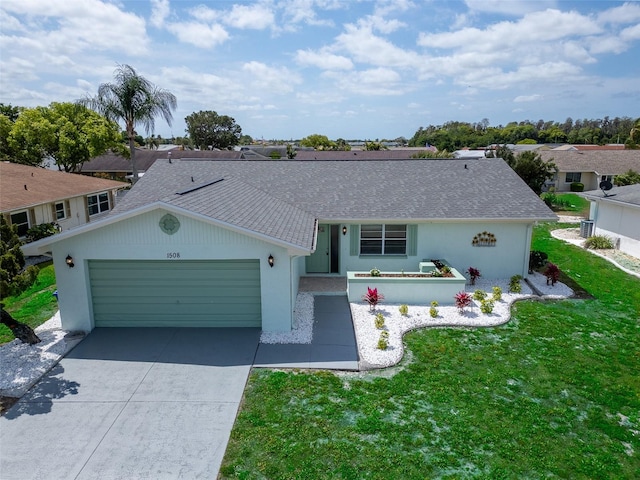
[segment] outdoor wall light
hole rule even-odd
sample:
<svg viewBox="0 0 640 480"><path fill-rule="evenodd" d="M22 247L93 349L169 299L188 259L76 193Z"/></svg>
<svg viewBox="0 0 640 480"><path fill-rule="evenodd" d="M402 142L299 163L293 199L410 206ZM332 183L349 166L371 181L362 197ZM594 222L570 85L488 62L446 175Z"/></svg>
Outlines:
<svg viewBox="0 0 640 480"><path fill-rule="evenodd" d="M347 233L347 226L345 226L347 225L343 226L342 231L343 235L346 235Z"/></svg>
<svg viewBox="0 0 640 480"><path fill-rule="evenodd" d="M66 263L69 268L73 268L74 266L74 258L69 255L68 254L65 260Z"/></svg>
<svg viewBox="0 0 640 480"><path fill-rule="evenodd" d="M269 255L268 259L268 263L270 267L273 267L274 265L274 259L273 255Z"/></svg>

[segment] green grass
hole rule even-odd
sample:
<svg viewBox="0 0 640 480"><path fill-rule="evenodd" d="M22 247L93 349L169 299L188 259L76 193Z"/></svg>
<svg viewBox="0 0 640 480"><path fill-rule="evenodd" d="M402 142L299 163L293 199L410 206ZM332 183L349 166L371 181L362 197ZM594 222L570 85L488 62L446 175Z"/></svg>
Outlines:
<svg viewBox="0 0 640 480"><path fill-rule="evenodd" d="M221 469L222 478L255 479L377 479L471 478L498 479L524 478L623 479L640 478L640 438L636 432L640 429L640 279L626 275L604 260L549 236L548 224L536 228L533 248L547 252L550 259L593 298L586 300L526 301L515 304L511 321L502 327L482 329L423 329L405 336L406 356L399 366L382 371L356 374L320 372L253 370Z"/></svg>
<svg viewBox="0 0 640 480"><path fill-rule="evenodd" d="M35 328L49 319L55 314L58 309L58 305L53 293L56 289L54 265L50 262L40 265L40 270L36 282L28 289L20 295L2 298L4 309L10 313L14 319ZM5 326L0 323L0 345L15 339L12 332Z"/></svg>
<svg viewBox="0 0 640 480"><path fill-rule="evenodd" d="M573 215L578 215L587 218L589 217L590 206L590 202L584 198L574 193L559 193L555 195L562 202L563 206L553 210L558 214Z"/></svg>

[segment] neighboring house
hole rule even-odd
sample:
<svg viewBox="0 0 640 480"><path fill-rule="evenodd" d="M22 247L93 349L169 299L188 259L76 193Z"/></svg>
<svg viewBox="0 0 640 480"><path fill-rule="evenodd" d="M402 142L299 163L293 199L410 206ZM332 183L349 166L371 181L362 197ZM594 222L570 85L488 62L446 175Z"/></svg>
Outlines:
<svg viewBox="0 0 640 480"><path fill-rule="evenodd" d="M54 222L62 231L94 221L106 215L115 206L115 196L117 191L129 185L119 182L94 178L36 167L0 161L0 211L11 224L16 225L19 237L24 237L28 229L39 224Z"/></svg>
<svg viewBox="0 0 640 480"><path fill-rule="evenodd" d="M570 150L566 151L558 150L539 150L539 154L544 161L553 161L558 168L558 172L553 180L547 182L547 188L554 187L557 192L565 192L570 191L571 183L576 182L583 183L585 191L598 189L600 182L605 181L613 182L616 175L624 174L630 170L640 172L640 150Z"/></svg>
<svg viewBox="0 0 640 480"><path fill-rule="evenodd" d="M483 278L503 278L527 274L532 230L537 221L557 221L557 217L502 159L479 159L469 163L456 159L377 161L206 161L186 160L157 160L111 214L101 221L24 246L28 254L50 253L54 260L63 328L88 331L97 326L257 326L266 331L290 331L300 277L308 274L345 276L348 271L370 271L374 266L384 271L417 271L423 259L444 259L461 272L472 266L481 270ZM479 235L497 239L490 245L474 245ZM76 267L68 268L64 261L69 255Z"/></svg>
<svg viewBox="0 0 640 480"><path fill-rule="evenodd" d="M616 187L608 191L594 190L579 194L590 201L590 219L593 223L594 229L592 233L596 235L604 235L612 238L619 250L640 259L640 183L628 186Z"/></svg>
<svg viewBox="0 0 640 480"><path fill-rule="evenodd" d="M140 175L144 174L157 159L171 159L192 158L217 159L244 159L242 152L212 150L214 151L185 150L177 147L170 150L162 149L157 150L147 149L136 149L136 163L137 169ZM112 179L125 180L132 175L131 161L127 158L109 151L108 153L94 158L90 161L83 164L80 174L93 176L107 176Z"/></svg>

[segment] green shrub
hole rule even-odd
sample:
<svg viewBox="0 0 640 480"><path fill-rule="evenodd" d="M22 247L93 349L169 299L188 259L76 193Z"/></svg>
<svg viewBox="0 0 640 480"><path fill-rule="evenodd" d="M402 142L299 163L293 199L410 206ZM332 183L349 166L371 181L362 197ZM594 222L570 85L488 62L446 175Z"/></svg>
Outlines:
<svg viewBox="0 0 640 480"><path fill-rule="evenodd" d="M492 313L494 306L494 302L491 300L483 299L482 301L481 299L481 304L480 308L481 312L485 314L489 314Z"/></svg>
<svg viewBox="0 0 640 480"><path fill-rule="evenodd" d="M384 317L382 313L376 313L374 321L375 323L376 328L381 329L384 327L385 321Z"/></svg>
<svg viewBox="0 0 640 480"><path fill-rule="evenodd" d="M510 278L509 291L509 292L514 293L521 293L522 289L522 287L520 281L522 280L522 276L520 275L515 275Z"/></svg>
<svg viewBox="0 0 640 480"><path fill-rule="evenodd" d="M432 301L431 304L429 312L431 317L431 318L435 318L438 316L438 312L437 308L439 304L438 303L437 301Z"/></svg>
<svg viewBox="0 0 640 480"><path fill-rule="evenodd" d="M487 294L485 291L478 289L474 291L473 296L474 300L481 301L487 298Z"/></svg>
<svg viewBox="0 0 640 480"><path fill-rule="evenodd" d="M575 192L583 192L584 190L584 184L580 182L574 182L570 184L570 191Z"/></svg>
<svg viewBox="0 0 640 480"><path fill-rule="evenodd" d="M377 348L381 350L386 350L388 347L388 331L384 331L380 333L380 336L378 341Z"/></svg>
<svg viewBox="0 0 640 480"><path fill-rule="evenodd" d="M28 242L36 241L56 234L58 230L53 222L37 225L28 229L25 236Z"/></svg>
<svg viewBox="0 0 640 480"><path fill-rule="evenodd" d="M494 302L498 302L502 300L502 288L499 286L493 286L492 291L493 293L492 298Z"/></svg>
<svg viewBox="0 0 640 480"><path fill-rule="evenodd" d="M399 306L399 311L402 316L407 316L408 314L408 305L404 304L403 304Z"/></svg>
<svg viewBox="0 0 640 480"><path fill-rule="evenodd" d="M589 237L584 244L585 248L590 249L613 249L614 247L613 241L609 237L602 235L597 235Z"/></svg>
<svg viewBox="0 0 640 480"><path fill-rule="evenodd" d="M529 266L529 273L533 273L533 271L542 267L546 264L548 256L545 252L534 250L530 251Z"/></svg>
<svg viewBox="0 0 640 480"><path fill-rule="evenodd" d="M375 267L370 270L370 275L373 277L379 277L381 274L380 270L377 268Z"/></svg>

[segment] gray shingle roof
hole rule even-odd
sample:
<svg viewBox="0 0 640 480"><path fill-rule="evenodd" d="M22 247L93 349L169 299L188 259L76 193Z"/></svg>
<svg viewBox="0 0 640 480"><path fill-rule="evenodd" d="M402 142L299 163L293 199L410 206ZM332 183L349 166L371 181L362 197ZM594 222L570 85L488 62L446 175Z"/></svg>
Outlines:
<svg viewBox="0 0 640 480"><path fill-rule="evenodd" d="M219 178L223 178L240 191L240 182L252 187L253 194L247 197L248 202L267 202L259 193L269 196L271 202L279 201L295 207L322 221L346 222L351 221L406 221L466 219L529 220L556 220L555 216L538 197L502 159L468 160L432 160L358 161L217 161L213 162L192 160L173 161L171 165L165 160L157 161L153 166L116 208L114 214L163 199L172 192ZM231 196L232 190L224 188ZM234 193L234 198L242 197Z"/></svg>
<svg viewBox="0 0 640 480"><path fill-rule="evenodd" d="M608 201L619 203L623 203L640 206L640 184L635 184L626 186L616 187L606 192L607 196L600 190L593 190L581 193L581 195L589 199L595 199L604 198Z"/></svg>
<svg viewBox="0 0 640 480"><path fill-rule="evenodd" d="M597 172L601 175L617 175L625 173L631 169L640 173L640 150L608 150L574 151L540 150L538 152L543 160L547 161L552 160L556 165L560 172Z"/></svg>

